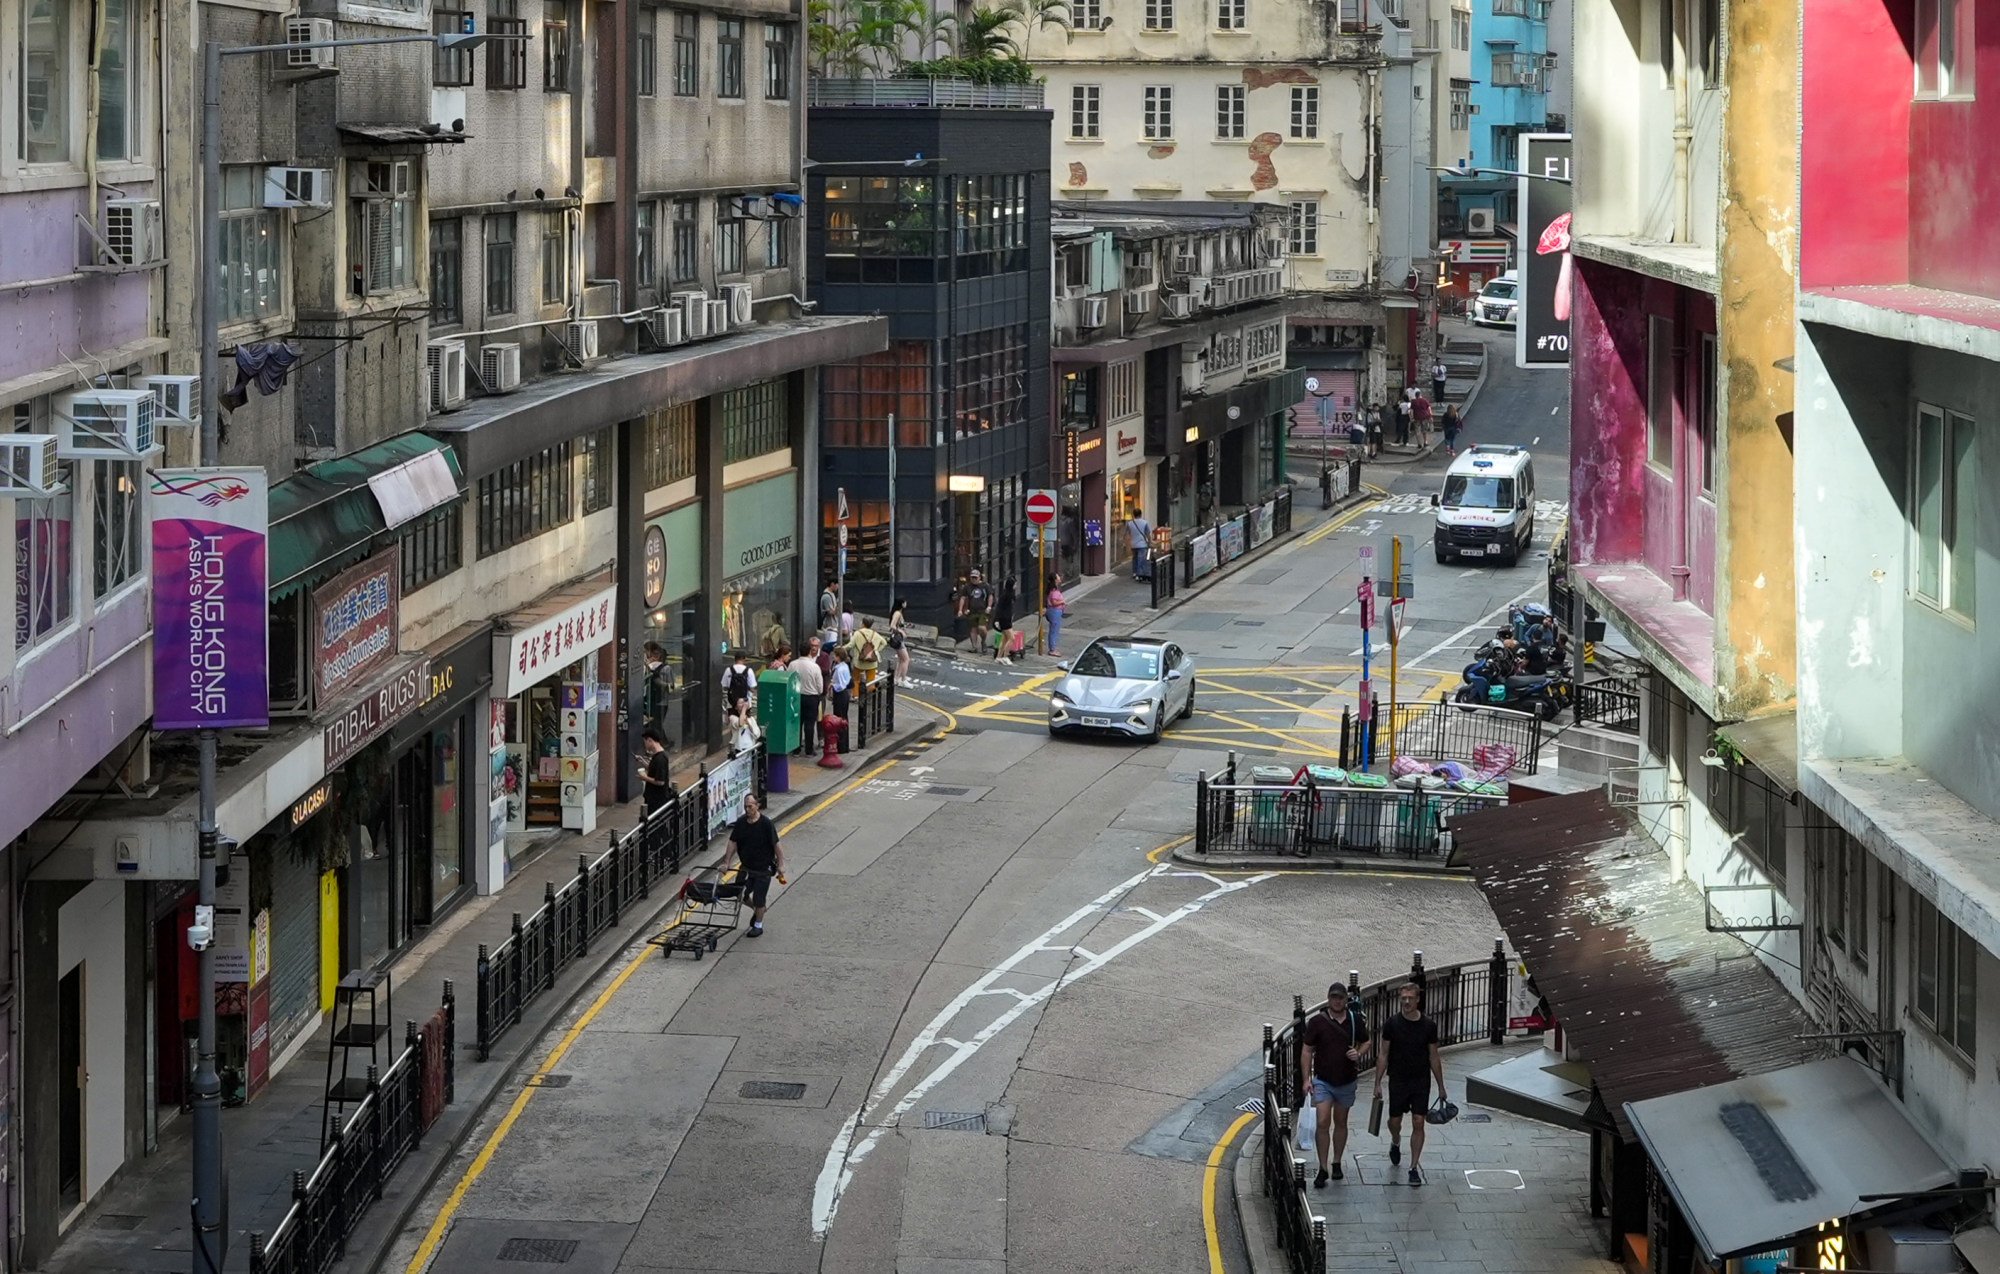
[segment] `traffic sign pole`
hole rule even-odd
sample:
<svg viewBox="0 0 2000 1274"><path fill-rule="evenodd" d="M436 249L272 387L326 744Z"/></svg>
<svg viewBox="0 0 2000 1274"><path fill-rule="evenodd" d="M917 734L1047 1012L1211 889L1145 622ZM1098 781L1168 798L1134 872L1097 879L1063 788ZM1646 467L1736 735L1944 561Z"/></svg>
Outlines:
<svg viewBox="0 0 2000 1274"><path fill-rule="evenodd" d="M1403 537L1392 536L1391 589L1391 620L1389 625L1391 710L1388 738L1390 767L1396 762L1396 735L1395 731L1399 657L1399 632L1402 604L1402 567Z"/></svg>
<svg viewBox="0 0 2000 1274"><path fill-rule="evenodd" d="M1038 584L1035 606L1037 635L1036 646L1038 654L1046 651L1047 572L1047 528L1055 519L1058 510L1057 493L1049 489L1032 489L1026 493L1023 506L1026 519L1037 528L1037 552Z"/></svg>

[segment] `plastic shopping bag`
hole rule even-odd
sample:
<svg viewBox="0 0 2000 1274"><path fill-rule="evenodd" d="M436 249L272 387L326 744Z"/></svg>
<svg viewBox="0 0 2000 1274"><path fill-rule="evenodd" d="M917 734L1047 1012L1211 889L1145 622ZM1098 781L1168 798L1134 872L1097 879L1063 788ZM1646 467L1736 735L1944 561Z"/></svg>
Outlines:
<svg viewBox="0 0 2000 1274"><path fill-rule="evenodd" d="M1300 1110L1296 1141L1299 1151L1316 1151L1317 1112L1314 1104L1307 1104Z"/></svg>

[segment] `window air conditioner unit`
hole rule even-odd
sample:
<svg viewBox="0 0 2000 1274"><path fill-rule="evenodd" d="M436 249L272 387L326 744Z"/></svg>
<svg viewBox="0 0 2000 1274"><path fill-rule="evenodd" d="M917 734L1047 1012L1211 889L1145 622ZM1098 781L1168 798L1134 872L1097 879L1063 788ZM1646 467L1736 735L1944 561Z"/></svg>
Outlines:
<svg viewBox="0 0 2000 1274"><path fill-rule="evenodd" d="M1164 296L1166 316L1173 319L1185 319L1191 317L1195 309L1195 298L1190 293L1171 293Z"/></svg>
<svg viewBox="0 0 2000 1274"><path fill-rule="evenodd" d="M18 499L46 498L63 494L68 489L61 481L57 437L52 434L0 434L0 496Z"/></svg>
<svg viewBox="0 0 2000 1274"><path fill-rule="evenodd" d="M286 167L280 166L265 168L263 205L268 208L328 208L333 205L331 169Z"/></svg>
<svg viewBox="0 0 2000 1274"><path fill-rule="evenodd" d="M429 340L426 347L429 391L428 410L433 413L455 410L466 401L466 352L464 340L457 338Z"/></svg>
<svg viewBox="0 0 2000 1274"><path fill-rule="evenodd" d="M724 285L722 291L727 302L730 325L737 327L748 327L753 321L753 310L754 294L752 286L747 283L732 283Z"/></svg>
<svg viewBox="0 0 2000 1274"><path fill-rule="evenodd" d="M154 452L154 413L158 402L150 389L98 390L58 395L55 406L59 456L76 459L143 458Z"/></svg>
<svg viewBox="0 0 2000 1274"><path fill-rule="evenodd" d="M1176 274L1183 275L1190 275L1195 273L1200 269L1199 255L1192 251L1184 251L1176 254L1174 269Z"/></svg>
<svg viewBox="0 0 2000 1274"><path fill-rule="evenodd" d="M1206 378L1205 369L1197 362L1191 359L1183 363L1182 372L1182 387L1185 393L1199 394L1205 386Z"/></svg>
<svg viewBox="0 0 2000 1274"><path fill-rule="evenodd" d="M589 362L599 358L598 326L595 320L585 319L572 321L567 324L566 341L570 349L580 361Z"/></svg>
<svg viewBox="0 0 2000 1274"><path fill-rule="evenodd" d="M1103 296L1084 297L1079 303L1078 312L1080 326L1087 329L1102 328L1106 323L1108 304Z"/></svg>
<svg viewBox="0 0 2000 1274"><path fill-rule="evenodd" d="M654 310L647 320L652 340L660 348L670 348L685 343L685 328L683 311L679 306L667 305Z"/></svg>
<svg viewBox="0 0 2000 1274"><path fill-rule="evenodd" d="M1495 227L1494 210L1489 208L1472 208L1466 212L1466 225L1469 234L1492 234Z"/></svg>
<svg viewBox="0 0 2000 1274"><path fill-rule="evenodd" d="M164 256L161 203L156 200L115 198L105 201L99 226L101 263L114 266L138 266L160 260Z"/></svg>
<svg viewBox="0 0 2000 1274"><path fill-rule="evenodd" d="M1212 280L1206 276L1197 276L1189 280L1189 294L1192 299L1193 304L1197 307L1208 304L1211 299L1213 288Z"/></svg>
<svg viewBox="0 0 2000 1274"><path fill-rule="evenodd" d="M201 409L201 384L199 375L148 375L136 378L133 388L149 390L156 399L156 418L192 423L198 420Z"/></svg>
<svg viewBox="0 0 2000 1274"><path fill-rule="evenodd" d="M698 291L683 291L672 294L672 302L680 308L683 318L683 333L686 340L700 340L709 336L707 299L705 293Z"/></svg>
<svg viewBox="0 0 2000 1274"><path fill-rule="evenodd" d="M750 194L734 196L731 201L732 209L738 219L766 219L771 211L771 201L766 195Z"/></svg>
<svg viewBox="0 0 2000 1274"><path fill-rule="evenodd" d="M1149 295L1147 291L1139 290L1129 290L1124 295L1124 310L1128 315L1142 316L1149 312L1150 306Z"/></svg>
<svg viewBox="0 0 2000 1274"><path fill-rule="evenodd" d="M481 350L481 378L490 392L497 394L511 393L519 388L521 381L521 345L510 342L495 342L484 345Z"/></svg>
<svg viewBox="0 0 2000 1274"><path fill-rule="evenodd" d="M709 335L720 336L726 334L730 327L730 302L723 299L715 299L706 301Z"/></svg>
<svg viewBox="0 0 2000 1274"><path fill-rule="evenodd" d="M1542 67L1547 71L1553 71L1557 68L1559 59L1559 54L1552 52L1542 54Z"/></svg>
<svg viewBox="0 0 2000 1274"><path fill-rule="evenodd" d="M329 41L335 38L333 20L324 18L291 17L285 20L285 42L289 45L299 45ZM283 66L287 70L333 69L335 65L335 50L328 48L295 48L286 50Z"/></svg>

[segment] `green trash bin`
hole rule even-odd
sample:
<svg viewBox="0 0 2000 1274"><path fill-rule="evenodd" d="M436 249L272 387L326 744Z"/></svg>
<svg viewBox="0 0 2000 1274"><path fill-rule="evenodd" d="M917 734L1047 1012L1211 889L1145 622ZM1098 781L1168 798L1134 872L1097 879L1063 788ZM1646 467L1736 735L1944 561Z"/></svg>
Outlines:
<svg viewBox="0 0 2000 1274"><path fill-rule="evenodd" d="M1412 774L1397 778L1396 785L1408 793L1396 802L1396 845L1403 852L1419 856L1435 849L1448 784L1444 779L1428 774Z"/></svg>
<svg viewBox="0 0 2000 1274"><path fill-rule="evenodd" d="M1294 777L1293 771L1283 766L1262 765L1254 767L1251 773L1252 797L1250 839L1253 844L1289 848L1292 840L1286 821L1284 803Z"/></svg>
<svg viewBox="0 0 2000 1274"><path fill-rule="evenodd" d="M1306 773L1313 786L1313 805L1307 816L1307 837L1313 842L1321 844L1335 844L1339 838L1345 803L1345 788L1348 778L1347 772L1335 766L1309 765Z"/></svg>
<svg viewBox="0 0 2000 1274"><path fill-rule="evenodd" d="M795 678L787 671L764 671L759 675L755 700L759 725L763 730L767 754L774 756L784 756L795 752L801 746L801 702Z"/></svg>
<svg viewBox="0 0 2000 1274"><path fill-rule="evenodd" d="M1389 818L1392 802L1386 791L1390 783L1386 776L1374 773L1350 773L1341 832L1341 844L1345 848L1375 851L1385 847L1385 828L1392 825Z"/></svg>

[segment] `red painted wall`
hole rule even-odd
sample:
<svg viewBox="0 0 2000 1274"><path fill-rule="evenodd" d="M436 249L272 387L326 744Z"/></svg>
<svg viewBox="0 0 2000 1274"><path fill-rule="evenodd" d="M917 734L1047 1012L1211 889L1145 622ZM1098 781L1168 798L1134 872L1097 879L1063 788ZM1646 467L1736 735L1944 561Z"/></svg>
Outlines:
<svg viewBox="0 0 2000 1274"><path fill-rule="evenodd" d="M1580 565L1638 560L1644 537L1645 325L1639 275L1580 259L1575 262L1572 325L1571 519L1569 537L1571 560Z"/></svg>
<svg viewBox="0 0 2000 1274"><path fill-rule="evenodd" d="M1974 100L1924 101L1911 103L1909 132L1910 282L1947 291L2000 299L2000 236L1992 232L1992 215L2000 200L2000 84L2000 0L1976 0L1973 27L1977 46L1974 62L1978 93Z"/></svg>
<svg viewBox="0 0 2000 1274"><path fill-rule="evenodd" d="M1944 135L1973 126L1944 119L1913 121L1912 0L1804 0L1800 268L1800 284L1807 289L1850 285L1903 283L1912 279L1912 207L1924 222L1915 251L1921 260L1947 222L1977 216L1979 203L2000 193L2000 173L1977 145L1942 151ZM1977 62L1986 80L2000 79L1984 69L2000 66L1988 41L2000 40L2000 0L1980 0L1975 26L1981 42ZM1956 104L1926 104L1919 113L1958 112ZM1983 105L1990 121L2000 104L1987 95ZM1940 198L1946 189L1979 192ZM1959 242L1947 256L1961 255L1969 243Z"/></svg>

